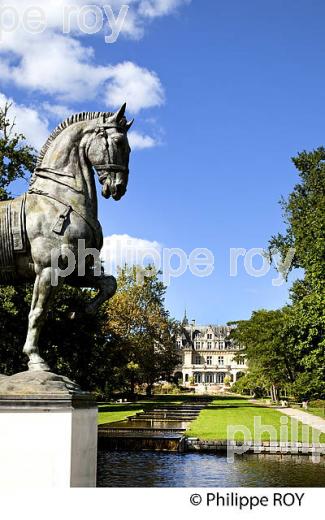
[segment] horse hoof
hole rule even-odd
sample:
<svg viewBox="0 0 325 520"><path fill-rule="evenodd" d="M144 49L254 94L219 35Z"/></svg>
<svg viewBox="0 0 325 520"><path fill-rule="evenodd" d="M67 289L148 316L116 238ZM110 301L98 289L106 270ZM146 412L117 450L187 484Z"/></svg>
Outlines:
<svg viewBox="0 0 325 520"><path fill-rule="evenodd" d="M29 361L28 366L29 371L41 371L50 372L50 369L48 365L44 362L30 362Z"/></svg>

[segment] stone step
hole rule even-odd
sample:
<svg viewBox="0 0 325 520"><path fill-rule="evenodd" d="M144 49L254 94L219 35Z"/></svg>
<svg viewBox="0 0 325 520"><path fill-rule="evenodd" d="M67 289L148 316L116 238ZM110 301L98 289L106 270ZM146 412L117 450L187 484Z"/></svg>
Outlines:
<svg viewBox="0 0 325 520"><path fill-rule="evenodd" d="M191 420L195 419L199 416L197 415L185 415L179 414L175 415L163 414L164 415L156 414L140 414L138 415L129 417L132 419L132 417L135 418L140 418L158 420L170 419L179 420Z"/></svg>
<svg viewBox="0 0 325 520"><path fill-rule="evenodd" d="M196 419L197 418L190 417L192 418L186 417L174 417L170 418L166 417L158 417L144 416L140 416L138 417L130 417L128 418L128 422L130 422L134 423L143 421L154 422L190 422Z"/></svg>
<svg viewBox="0 0 325 520"><path fill-rule="evenodd" d="M134 416L145 416L143 415L149 416L166 417L164 416L172 417L181 416L192 417L196 417L200 414L197 412L190 413L172 412L174 413L166 412L161 412L163 413L157 412L145 412L141 413L142 412L138 413Z"/></svg>
<svg viewBox="0 0 325 520"><path fill-rule="evenodd" d="M173 427L163 428L156 427L148 428L132 428L132 430L129 428L124 428L122 427L112 428L110 424L110 428L103 428L98 430L98 434L99 436L104 435L105 437L106 433L129 432L131 436L132 434L137 432L146 434L151 433L156 433L161 432L159 433L170 432L185 432L186 428Z"/></svg>

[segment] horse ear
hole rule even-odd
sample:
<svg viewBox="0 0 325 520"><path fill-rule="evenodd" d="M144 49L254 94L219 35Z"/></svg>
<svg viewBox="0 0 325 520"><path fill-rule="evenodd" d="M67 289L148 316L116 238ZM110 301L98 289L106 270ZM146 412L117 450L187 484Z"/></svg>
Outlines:
<svg viewBox="0 0 325 520"><path fill-rule="evenodd" d="M120 109L114 114L113 118L118 122L124 117L126 109L126 103L124 103Z"/></svg>
<svg viewBox="0 0 325 520"><path fill-rule="evenodd" d="M130 120L132 121L127 122L126 127L127 131L129 131L132 126L134 122L134 119Z"/></svg>

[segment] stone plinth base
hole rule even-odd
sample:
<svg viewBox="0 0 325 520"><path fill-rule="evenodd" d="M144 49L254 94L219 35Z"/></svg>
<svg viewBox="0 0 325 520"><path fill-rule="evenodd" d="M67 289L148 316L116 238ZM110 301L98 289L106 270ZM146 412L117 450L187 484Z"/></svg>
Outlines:
<svg viewBox="0 0 325 520"><path fill-rule="evenodd" d="M51 487L61 488L78 487L96 487L97 450L97 406L89 394L83 392L73 383L66 378L47 372L25 372L14 376L0 378L0 489L22 487L26 488Z"/></svg>

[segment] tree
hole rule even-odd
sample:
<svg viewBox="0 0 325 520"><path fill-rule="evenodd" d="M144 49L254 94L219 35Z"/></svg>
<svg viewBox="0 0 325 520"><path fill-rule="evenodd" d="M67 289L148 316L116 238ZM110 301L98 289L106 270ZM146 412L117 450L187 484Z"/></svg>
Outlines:
<svg viewBox="0 0 325 520"><path fill-rule="evenodd" d="M284 259L289 247L293 247L295 252L292 268L302 268L304 272L304 278L295 282L291 290L292 305L289 325L296 335L295 354L300 361L303 370L297 381L312 381L305 390L306 395L318 397L325 395L325 340L324 336L325 324L325 178L325 148L321 147L311 152L302 151L293 161L299 173L300 181L294 188L287 201L282 200L285 221L287 225L286 233L272 237L268 248L278 248ZM304 389L296 381L294 388L300 388L299 395Z"/></svg>
<svg viewBox="0 0 325 520"><path fill-rule="evenodd" d="M129 380L131 393L134 392L135 384L147 383L147 393L151 394L153 384L162 377L169 378L179 360L175 338L177 325L170 317L164 306L164 297L166 288L159 279L159 273L150 268L140 272L138 267L125 267L120 270L118 277L118 292L107 308L106 332L119 338L127 352L128 362L122 371Z"/></svg>
<svg viewBox="0 0 325 520"><path fill-rule="evenodd" d="M25 178L34 170L36 163L36 154L34 149L26 143L26 139L24 135L15 131L15 121L10 121L9 116L11 104L6 102L4 108L0 108L0 200L8 200L11 196L8 190L11 183L16 180L21 178Z"/></svg>
<svg viewBox="0 0 325 520"><path fill-rule="evenodd" d="M264 377L258 370L252 369L232 385L231 390L232 392L239 393L245 395L250 395L259 398L264 397L268 395L270 391L270 385L269 380Z"/></svg>
<svg viewBox="0 0 325 520"><path fill-rule="evenodd" d="M268 384L272 397L277 401L279 393L279 388L295 381L296 374L300 369L295 350L295 337L292 333L292 329L287 326L290 318L291 309L287 307L283 309L272 311L264 310L260 310L253 313L250 320L237 322L237 326L232 332L232 337L238 344L243 346L244 350L240 351L240 355L245 355L250 369L259 378L258 386L262 386Z"/></svg>
<svg viewBox="0 0 325 520"><path fill-rule="evenodd" d="M292 160L298 171L301 182L296 184L287 201L282 199L281 204L283 209L285 222L287 225L286 234L279 234L271 239L270 248L275 247L285 256L289 247L294 248L295 252L292 268L297 267L304 269L305 275L305 281L310 290L317 289L324 290L325 270L325 148L321 147L309 153L304 151Z"/></svg>
<svg viewBox="0 0 325 520"><path fill-rule="evenodd" d="M325 307L325 303L324 292L320 290L314 290L295 301L291 308L290 317L287 323L287 328L295 339L294 344L294 353L299 364L300 368L299 372L296 376L295 383L292 388L294 394L299 400L302 399L320 398L325 397L325 343L324 339L325 319L324 311Z"/></svg>
<svg viewBox="0 0 325 520"><path fill-rule="evenodd" d="M14 373L22 371L26 369L25 358L22 351L27 328L27 320L30 304L31 290L29 286L25 285L20 287L0 287L0 373L10 375Z"/></svg>

